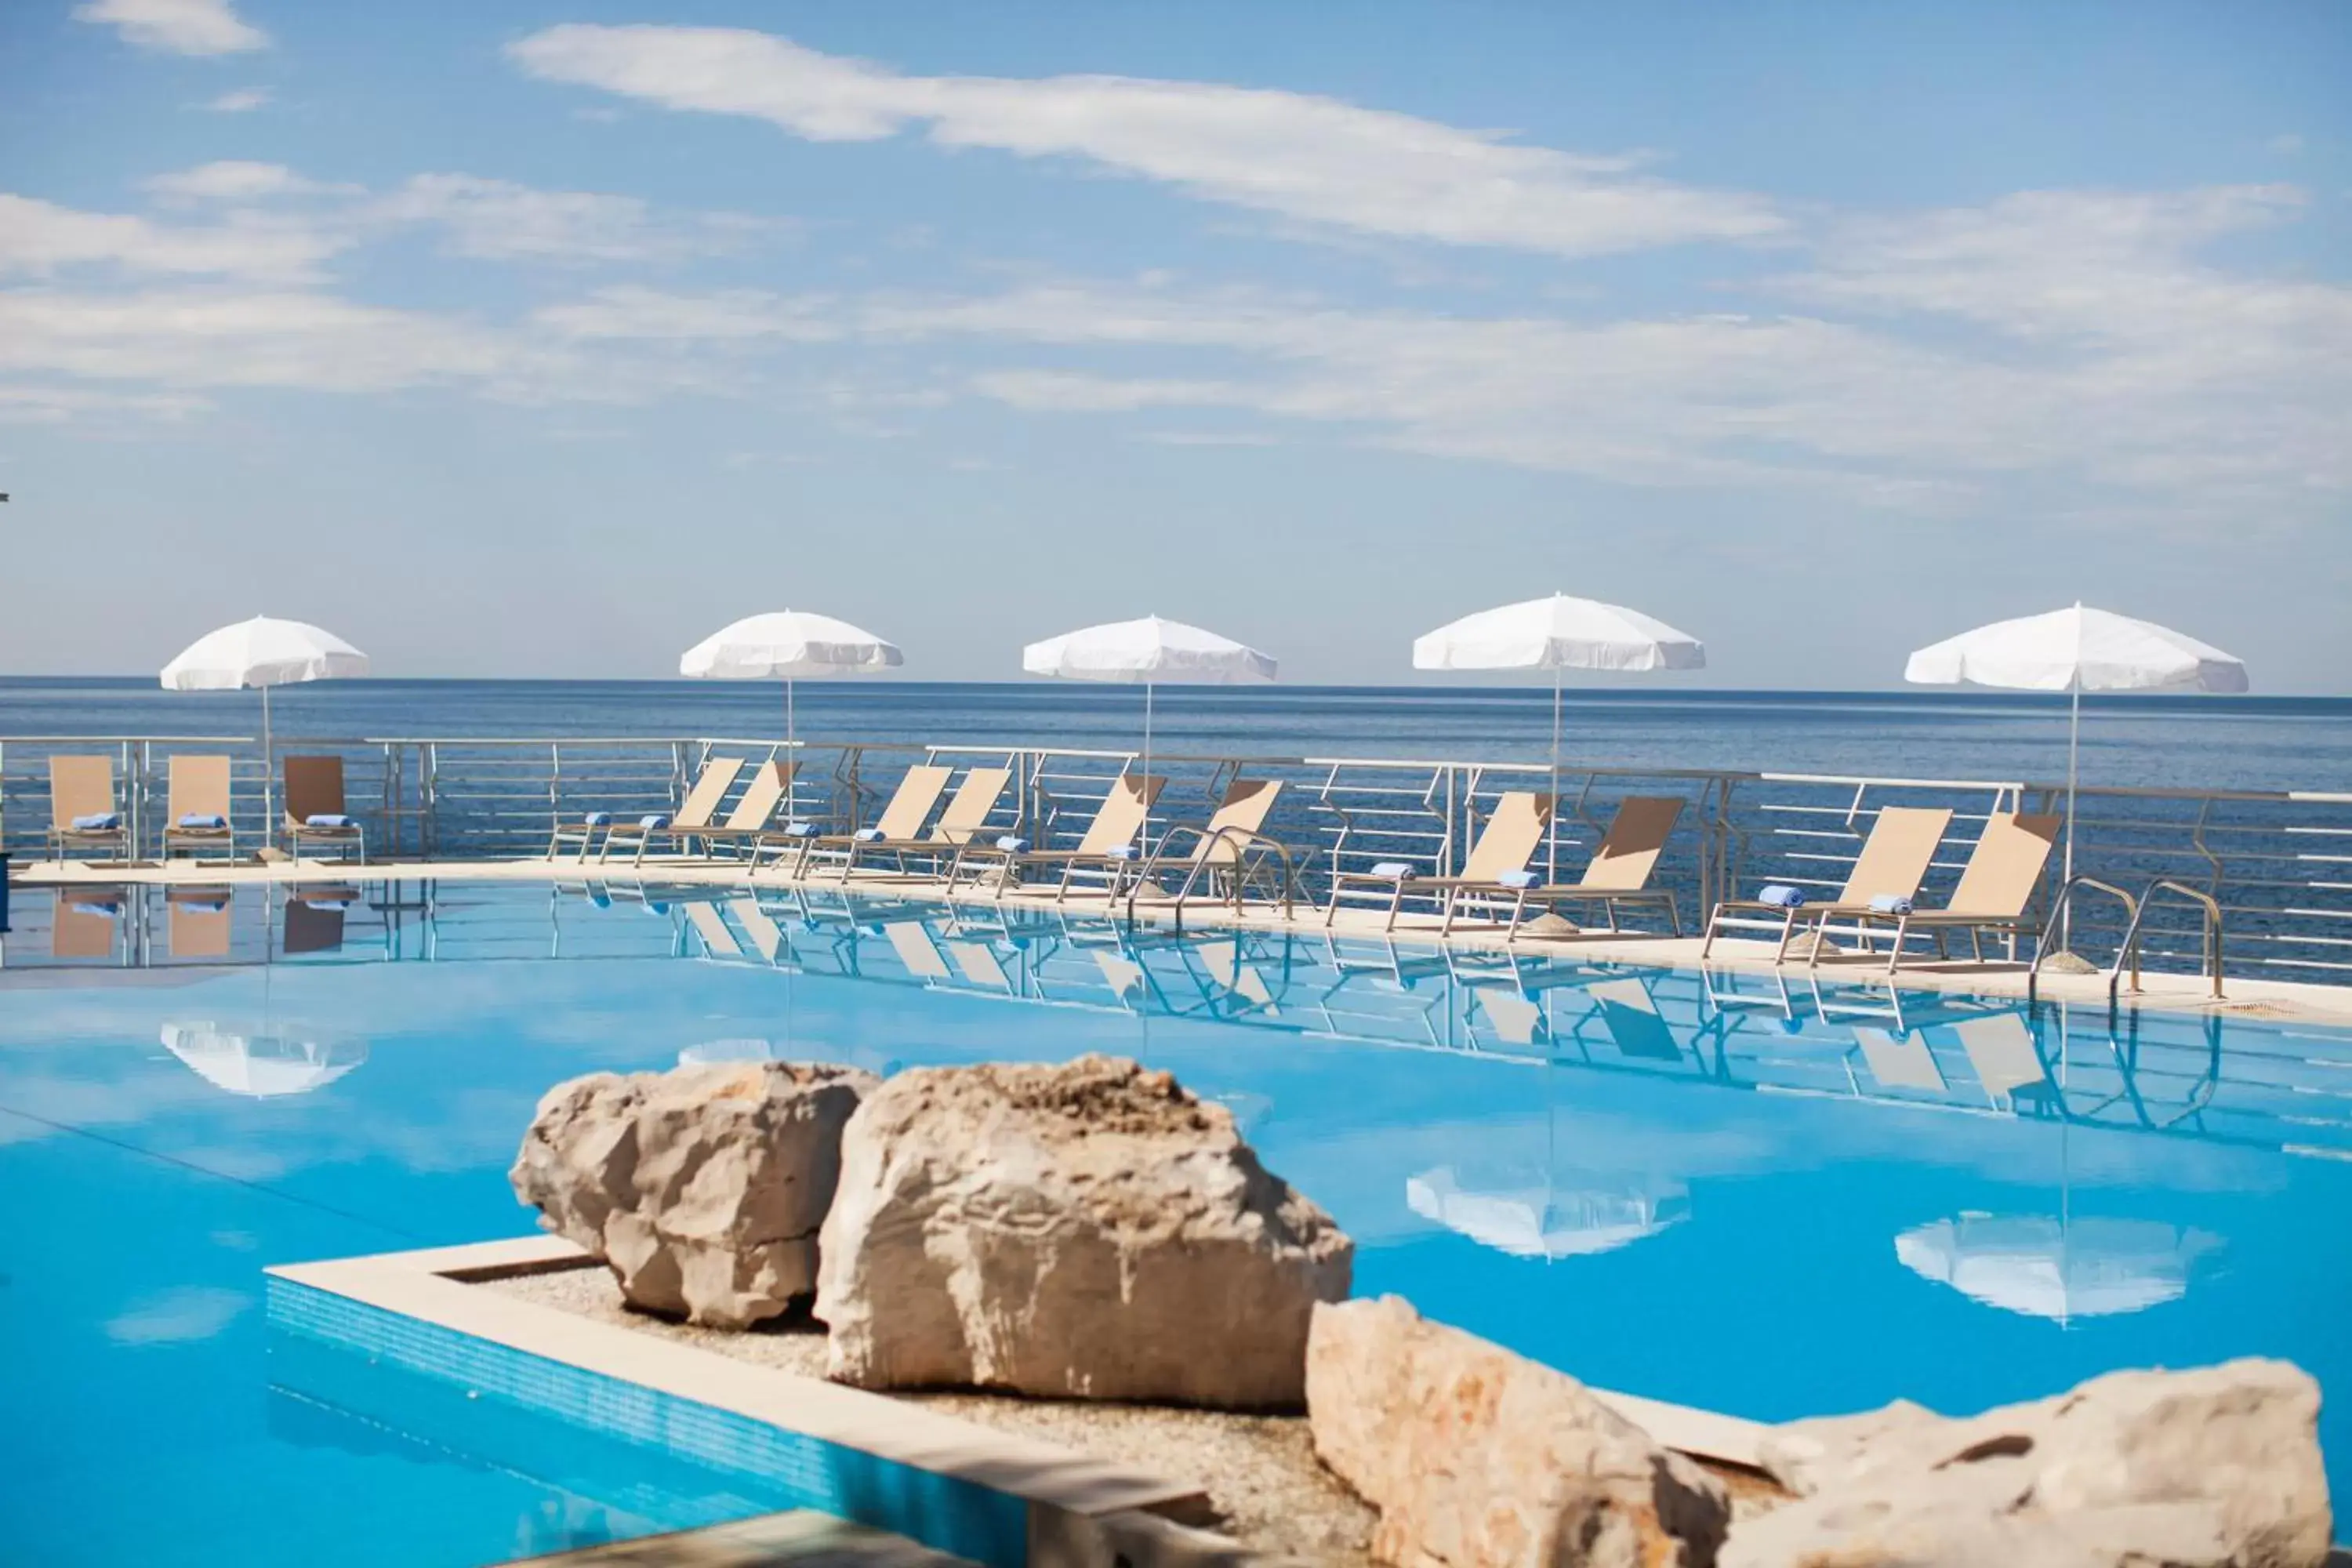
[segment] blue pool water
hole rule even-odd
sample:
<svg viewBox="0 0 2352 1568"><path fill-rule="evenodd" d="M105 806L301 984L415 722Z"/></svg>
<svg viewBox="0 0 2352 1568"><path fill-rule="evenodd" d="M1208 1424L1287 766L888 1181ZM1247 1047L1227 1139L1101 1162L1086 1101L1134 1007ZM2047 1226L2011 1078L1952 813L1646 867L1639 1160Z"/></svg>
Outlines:
<svg viewBox="0 0 2352 1568"><path fill-rule="evenodd" d="M1268 1163L1333 1211L1359 1242L1358 1291L1388 1291L1600 1384L1770 1419L1910 1397L1955 1412L2045 1393L2109 1367L2281 1354L2320 1377L2337 1495L2352 1481L2352 1344L2340 1327L2352 1290L2352 1036L2304 1026L2057 1008L1876 990L1269 935L1129 933L1103 923L767 892L758 899L610 889L369 883L304 906L247 889L217 910L169 908L158 892L55 918L47 895L21 889L0 961L0 1177L13 1226L0 1266L0 1535L24 1561L467 1563L793 1504L792 1488L705 1456L669 1455L305 1339L272 1322L260 1272L268 1264L526 1232L503 1173L541 1091L585 1069L662 1068L686 1054L820 1057L874 1068L1111 1051L1139 1056L1231 1106Z"/></svg>

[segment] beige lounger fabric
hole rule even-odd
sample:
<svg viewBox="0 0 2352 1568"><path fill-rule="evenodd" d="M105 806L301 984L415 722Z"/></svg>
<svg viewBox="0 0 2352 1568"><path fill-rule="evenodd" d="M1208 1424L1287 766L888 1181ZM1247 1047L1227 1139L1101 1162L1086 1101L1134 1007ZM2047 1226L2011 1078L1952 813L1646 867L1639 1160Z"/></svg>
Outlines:
<svg viewBox="0 0 2352 1568"><path fill-rule="evenodd" d="M62 861L69 850L108 849L115 859L128 862L132 853L129 818L116 797L110 759L102 755L53 755L49 760L51 817L47 837L53 855ZM114 826L81 828L74 826L77 817L96 817L111 814L118 817Z"/></svg>
<svg viewBox="0 0 2352 1568"><path fill-rule="evenodd" d="M1780 917L1782 922L1774 962L1785 958L1789 942L1801 921L1813 923L1819 949L1819 916L1852 914L1857 909L1867 911L1871 900L1878 897L1916 898L1953 815L1948 808L1886 806L1880 810L1846 882L1836 899L1825 905L1779 906L1750 900L1721 900L1711 913L1700 958L1708 956L1726 913L1739 912Z"/></svg>
<svg viewBox="0 0 2352 1568"><path fill-rule="evenodd" d="M315 817L346 816L343 759L337 755L289 756L284 759L283 819L279 826L290 853L299 860L307 843L320 843L356 851L365 859L364 831L355 823L336 826L314 822Z"/></svg>
<svg viewBox="0 0 2352 1568"><path fill-rule="evenodd" d="M706 760L702 771L677 812L656 826L648 826L644 819L614 824L608 829L597 859L603 863L627 836L634 835L625 847L633 851L633 865L641 865L647 848L658 837L683 847L713 825L721 804L746 760L737 757L712 756Z"/></svg>
<svg viewBox="0 0 2352 1568"><path fill-rule="evenodd" d="M235 856L231 760L227 755L175 754L169 759L166 810L163 836L163 855L167 859L177 850L219 849L229 859ZM219 818L220 826L185 825L190 818Z"/></svg>

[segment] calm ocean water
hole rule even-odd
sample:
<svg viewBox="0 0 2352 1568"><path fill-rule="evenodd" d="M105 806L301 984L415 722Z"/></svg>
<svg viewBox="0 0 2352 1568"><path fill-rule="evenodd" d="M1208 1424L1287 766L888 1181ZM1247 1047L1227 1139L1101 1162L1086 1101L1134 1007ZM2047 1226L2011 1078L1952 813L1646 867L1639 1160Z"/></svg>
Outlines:
<svg viewBox="0 0 2352 1568"><path fill-rule="evenodd" d="M1990 692L1800 693L1607 689L1570 693L1566 753L1571 764L1730 769L1943 778L2054 780L2064 776L2066 723L2063 699ZM782 732L783 700L778 684L667 681L426 681L379 679L281 689L272 699L281 738L761 736ZM1549 742L1550 691L1533 688L1159 688L1155 698L1154 748L1172 752L1540 761ZM2087 700L2082 737L2085 784L2352 791L2352 700L2147 696ZM1140 733L1140 689L1069 683L961 684L890 682L801 682L797 697L802 738L1129 748ZM256 693L168 693L140 679L0 679L0 736L257 733Z"/></svg>

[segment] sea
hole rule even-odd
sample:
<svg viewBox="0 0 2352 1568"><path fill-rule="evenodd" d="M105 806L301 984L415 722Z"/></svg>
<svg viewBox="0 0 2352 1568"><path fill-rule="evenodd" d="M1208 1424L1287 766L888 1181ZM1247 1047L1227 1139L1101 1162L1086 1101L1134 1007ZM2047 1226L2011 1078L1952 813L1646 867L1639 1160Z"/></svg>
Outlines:
<svg viewBox="0 0 2352 1568"><path fill-rule="evenodd" d="M2063 697L1982 691L1811 692L1608 688L1570 689L1564 708L1563 756L1570 768L1703 769L1952 780L2057 782L2065 778L2068 719ZM635 737L758 739L782 735L786 717L781 682L363 679L279 688L272 698L278 740ZM1150 694L1151 748L1162 754L1540 763L1549 752L1553 696L1549 687L1427 685L1410 687L1156 687ZM2080 728L2083 784L2203 790L2352 792L2352 699L2153 695L2086 697ZM1146 692L1137 687L1063 682L944 683L889 679L796 683L796 730L801 740L1129 749L1143 739ZM257 736L258 693L167 693L150 678L0 678L0 737Z"/></svg>

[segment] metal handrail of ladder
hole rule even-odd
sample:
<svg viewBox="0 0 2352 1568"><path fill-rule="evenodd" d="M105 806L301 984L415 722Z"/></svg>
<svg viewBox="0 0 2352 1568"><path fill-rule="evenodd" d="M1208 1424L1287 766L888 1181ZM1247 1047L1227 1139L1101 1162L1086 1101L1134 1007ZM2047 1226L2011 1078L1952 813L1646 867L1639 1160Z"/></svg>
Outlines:
<svg viewBox="0 0 2352 1568"><path fill-rule="evenodd" d="M2086 875L2078 874L2063 884L2043 922L2028 973L2028 1004L2037 1000L2038 978L2044 961L2053 952L2052 933L2069 929L2065 918L2077 889L2087 888L2115 897L2126 908L2127 930L2136 932L2139 923L2141 901L2121 887ZM2116 966L2106 973L2110 1009L2116 1005L2124 952L2119 950ZM2135 992L2137 988L2137 969L2135 965Z"/></svg>
<svg viewBox="0 0 2352 1568"><path fill-rule="evenodd" d="M2157 903L2159 893L2175 893L2200 907L2203 914L2202 955L2212 1000L2224 1000L2222 960L2223 914L2218 900L2210 893L2172 879L2157 879L2143 891L2118 951L2109 986L2113 994L2115 980L2128 964L2133 994L2141 992L2140 934L2145 914Z"/></svg>

